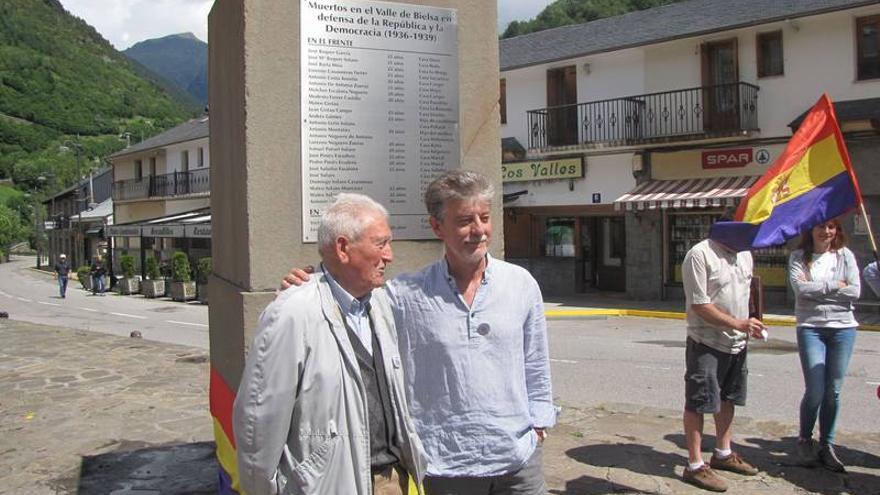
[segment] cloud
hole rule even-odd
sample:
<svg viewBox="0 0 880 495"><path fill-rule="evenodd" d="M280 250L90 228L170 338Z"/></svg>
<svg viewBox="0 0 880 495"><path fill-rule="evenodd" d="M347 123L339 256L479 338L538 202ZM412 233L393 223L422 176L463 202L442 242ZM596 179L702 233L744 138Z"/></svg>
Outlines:
<svg viewBox="0 0 880 495"><path fill-rule="evenodd" d="M203 40L207 40L207 17L214 0L61 0L62 5L72 14L83 19L98 30L116 48L122 50L140 41L183 32L191 32Z"/></svg>
<svg viewBox="0 0 880 495"><path fill-rule="evenodd" d="M118 49L123 50L140 41L183 32L191 32L204 41L207 41L207 17L214 0L60 0L64 7L71 13L81 18L94 27ZM497 29L501 33L512 20L527 20L534 17L553 0L498 0L498 20Z"/></svg>

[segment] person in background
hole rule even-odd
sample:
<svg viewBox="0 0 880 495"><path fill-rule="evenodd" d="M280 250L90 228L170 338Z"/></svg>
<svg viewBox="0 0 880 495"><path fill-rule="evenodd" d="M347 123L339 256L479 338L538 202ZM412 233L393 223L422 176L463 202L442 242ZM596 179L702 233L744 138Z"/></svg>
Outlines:
<svg viewBox="0 0 880 495"><path fill-rule="evenodd" d="M875 296L876 297L880 298L880 271L876 260L866 266L862 272L862 276L867 284L870 288Z"/></svg>
<svg viewBox="0 0 880 495"><path fill-rule="evenodd" d="M686 303L687 339L686 348L685 401L683 422L688 452L688 464L683 473L683 480L695 486L712 491L727 491L727 482L714 471L723 470L745 475L755 475L759 470L732 450L732 427L736 406L745 406L748 373L746 362L749 339L761 338L765 327L759 319L749 317L750 288L754 262L749 251L738 252L711 238L711 232L710 237L694 245L687 253L681 267ZM716 446L708 465L703 462L701 449L705 414L714 414L716 433Z"/></svg>
<svg viewBox="0 0 880 495"><path fill-rule="evenodd" d="M103 296L105 288L104 285L106 270L101 256L97 255L94 259L90 268L90 272L92 279L92 291L93 295L99 295Z"/></svg>
<svg viewBox="0 0 880 495"><path fill-rule="evenodd" d="M798 250L791 253L789 263L789 280L796 297L795 304L798 348L806 389L800 405L800 427L797 452L803 463L813 465L820 463L830 470L845 473L845 467L836 455L833 444L843 382L853 349L858 325L853 314L853 304L860 296L859 270L854 254L846 247L847 239L838 220L834 219L816 226L803 234ZM818 416L819 423L819 445L817 450L812 432Z"/></svg>
<svg viewBox="0 0 880 495"><path fill-rule="evenodd" d="M54 270L59 286L60 298L66 298L66 292L71 269L66 254L62 253L59 256L54 266Z"/></svg>

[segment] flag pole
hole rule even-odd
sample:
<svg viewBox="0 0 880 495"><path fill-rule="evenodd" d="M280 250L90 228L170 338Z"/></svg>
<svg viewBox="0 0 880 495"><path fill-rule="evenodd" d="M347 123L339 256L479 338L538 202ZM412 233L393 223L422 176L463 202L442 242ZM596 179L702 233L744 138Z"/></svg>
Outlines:
<svg viewBox="0 0 880 495"><path fill-rule="evenodd" d="M863 201L860 201L859 204L861 213L863 217L871 244L875 262L877 263L878 268L880 268L880 257L878 254L877 245L875 239L865 207Z"/></svg>

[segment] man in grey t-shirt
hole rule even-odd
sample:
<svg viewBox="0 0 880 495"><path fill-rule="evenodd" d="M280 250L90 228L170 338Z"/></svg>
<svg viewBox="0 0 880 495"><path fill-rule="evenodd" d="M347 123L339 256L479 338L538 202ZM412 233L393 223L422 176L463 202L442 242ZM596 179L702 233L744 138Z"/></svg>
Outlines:
<svg viewBox="0 0 880 495"><path fill-rule="evenodd" d="M732 425L735 405L745 405L747 373L746 362L748 338L760 338L765 327L759 319L749 317L749 301L753 264L752 256L748 251L737 252L712 239L706 239L692 247L686 255L682 265L682 275L687 308L686 397L683 421L689 457L683 476L684 481L707 490L724 491L728 484L712 470L724 470L752 476L759 471L731 450ZM705 413L713 413L716 426L716 447L708 466L703 463L701 450L703 419Z"/></svg>

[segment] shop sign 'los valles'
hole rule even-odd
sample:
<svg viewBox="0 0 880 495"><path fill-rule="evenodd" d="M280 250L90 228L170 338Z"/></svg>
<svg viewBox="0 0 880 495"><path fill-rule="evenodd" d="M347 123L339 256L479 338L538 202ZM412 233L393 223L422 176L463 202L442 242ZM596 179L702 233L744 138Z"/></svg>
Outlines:
<svg viewBox="0 0 880 495"><path fill-rule="evenodd" d="M502 164L502 178L503 182L514 182L548 180L579 178L584 176L583 157L568 158L510 163Z"/></svg>

